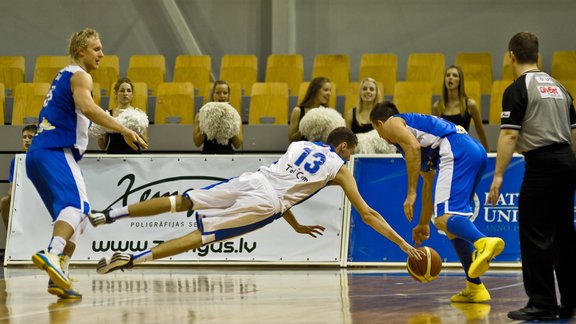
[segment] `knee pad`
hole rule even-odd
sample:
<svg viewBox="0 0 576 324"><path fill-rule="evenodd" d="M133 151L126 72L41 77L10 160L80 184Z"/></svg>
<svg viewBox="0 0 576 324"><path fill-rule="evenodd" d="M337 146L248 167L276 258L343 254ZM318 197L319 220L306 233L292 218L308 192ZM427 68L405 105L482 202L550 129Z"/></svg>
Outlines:
<svg viewBox="0 0 576 324"><path fill-rule="evenodd" d="M76 208L72 207L67 207L63 209L62 209L57 218L56 221L63 221L67 223L76 231L81 223L86 217L82 211Z"/></svg>

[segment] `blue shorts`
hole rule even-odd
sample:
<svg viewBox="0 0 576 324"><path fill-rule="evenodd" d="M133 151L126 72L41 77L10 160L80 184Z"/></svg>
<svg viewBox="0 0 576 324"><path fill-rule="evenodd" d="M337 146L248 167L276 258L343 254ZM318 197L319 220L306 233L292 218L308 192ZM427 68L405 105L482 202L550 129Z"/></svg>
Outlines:
<svg viewBox="0 0 576 324"><path fill-rule="evenodd" d="M32 182L49 212L53 220L56 221L61 211L67 207L73 207L85 214L90 213L90 206L87 197L84 180L79 166L77 162L80 158L78 154L74 154L72 149L36 149L27 153L26 158L26 170L28 177Z"/></svg>
<svg viewBox="0 0 576 324"><path fill-rule="evenodd" d="M475 190L482 176L487 164L487 153L479 142L466 134L452 134L443 140L440 146L440 151L439 172L435 188L434 207L434 215L439 216L446 214L469 216L473 214L473 210L472 201L474 197Z"/></svg>

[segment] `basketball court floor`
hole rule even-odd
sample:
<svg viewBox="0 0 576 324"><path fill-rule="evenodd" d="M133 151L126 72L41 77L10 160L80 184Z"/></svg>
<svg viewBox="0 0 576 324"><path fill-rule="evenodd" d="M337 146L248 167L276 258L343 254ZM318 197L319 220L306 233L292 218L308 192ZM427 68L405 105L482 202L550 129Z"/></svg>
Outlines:
<svg viewBox="0 0 576 324"><path fill-rule="evenodd" d="M484 304L450 304L449 297L464 287L464 276L459 270L444 270L436 281L425 284L416 282L402 269L365 268L347 269L316 267L211 267L185 266L172 267L146 266L130 271L98 275L92 267L72 268L71 276L78 280L75 285L85 296L80 300L60 300L46 292L48 278L45 273L32 267L19 266L4 268L4 275L0 282L0 322L7 323L309 323L508 323L507 312L522 307L526 301L520 271L493 271L483 277L492 295L492 301Z"/></svg>

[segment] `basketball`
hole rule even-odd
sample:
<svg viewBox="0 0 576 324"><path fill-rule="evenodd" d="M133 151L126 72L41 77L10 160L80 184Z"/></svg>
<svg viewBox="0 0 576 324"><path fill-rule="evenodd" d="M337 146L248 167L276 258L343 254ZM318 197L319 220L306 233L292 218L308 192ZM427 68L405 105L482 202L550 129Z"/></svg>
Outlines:
<svg viewBox="0 0 576 324"><path fill-rule="evenodd" d="M409 273L415 280L426 283L432 281L437 278L440 272L442 267L442 263L440 255L433 249L429 247L423 246L418 248L418 250L424 251L426 255L422 257L421 261L416 259L416 258L409 256L406 266Z"/></svg>

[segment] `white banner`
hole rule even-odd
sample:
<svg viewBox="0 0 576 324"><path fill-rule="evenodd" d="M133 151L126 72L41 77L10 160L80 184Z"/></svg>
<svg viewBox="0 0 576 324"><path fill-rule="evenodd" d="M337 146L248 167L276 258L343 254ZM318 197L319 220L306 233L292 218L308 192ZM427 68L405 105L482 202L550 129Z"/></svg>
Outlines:
<svg viewBox="0 0 576 324"><path fill-rule="evenodd" d="M147 155L124 157L87 155L80 161L92 209L97 210L122 206L150 199L154 197L181 194L185 191L206 186L241 174L246 171L256 171L259 166L269 164L277 160L278 156L251 156L247 155L221 156L190 155L186 156L164 155ZM318 238L296 233L282 218L262 229L227 242L217 243L168 258L177 261L246 261L339 263L344 197L340 187L327 187L305 202L291 209L301 224L318 224L326 227L324 235ZM77 245L73 261L95 261L116 251L137 252L150 248L163 241L178 237L196 230L195 216L187 212L146 217L123 219L112 224L94 228L89 224ZM39 196L25 173L25 155L17 155L13 208L4 264L28 262L32 254L46 248L52 234L51 219Z"/></svg>

